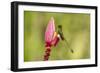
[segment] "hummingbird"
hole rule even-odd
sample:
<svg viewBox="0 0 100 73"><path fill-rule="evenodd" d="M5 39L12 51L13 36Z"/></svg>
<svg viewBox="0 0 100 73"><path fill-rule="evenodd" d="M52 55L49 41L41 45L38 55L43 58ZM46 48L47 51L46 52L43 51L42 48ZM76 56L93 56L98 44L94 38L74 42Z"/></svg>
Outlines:
<svg viewBox="0 0 100 73"><path fill-rule="evenodd" d="M72 48L70 46L67 40L66 40L62 31L62 25L58 25L58 31L57 31L60 36L61 40L64 41L72 53L74 52Z"/></svg>

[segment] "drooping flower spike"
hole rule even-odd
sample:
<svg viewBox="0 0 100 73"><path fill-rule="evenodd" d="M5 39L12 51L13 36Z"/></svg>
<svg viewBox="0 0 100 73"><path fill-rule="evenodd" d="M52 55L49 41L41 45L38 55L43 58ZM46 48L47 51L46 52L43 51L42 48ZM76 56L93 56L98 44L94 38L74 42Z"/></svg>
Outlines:
<svg viewBox="0 0 100 73"><path fill-rule="evenodd" d="M57 32L55 32L55 27L54 18L52 17L49 22L46 29L45 34L45 40L46 46L45 44L46 49L44 57L44 60L48 60L50 55L51 48L52 46L56 46L59 41L60 37L59 39Z"/></svg>

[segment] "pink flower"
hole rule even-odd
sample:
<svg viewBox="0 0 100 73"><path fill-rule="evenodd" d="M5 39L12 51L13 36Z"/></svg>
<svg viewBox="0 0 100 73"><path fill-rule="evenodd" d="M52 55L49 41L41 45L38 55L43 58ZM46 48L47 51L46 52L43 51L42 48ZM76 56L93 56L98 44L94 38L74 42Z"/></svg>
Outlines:
<svg viewBox="0 0 100 73"><path fill-rule="evenodd" d="M46 46L45 44L46 49L44 57L44 61L48 60L50 55L51 49L52 46L56 46L56 45L59 41L59 37L57 33L56 31L55 33L55 29L54 18L52 17L49 22L46 29L45 34L45 40Z"/></svg>

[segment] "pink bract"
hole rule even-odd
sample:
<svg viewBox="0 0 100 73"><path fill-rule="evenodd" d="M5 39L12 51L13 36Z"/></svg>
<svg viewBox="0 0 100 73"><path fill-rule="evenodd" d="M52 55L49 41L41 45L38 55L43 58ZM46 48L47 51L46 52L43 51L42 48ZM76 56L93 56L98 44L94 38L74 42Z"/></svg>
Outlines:
<svg viewBox="0 0 100 73"><path fill-rule="evenodd" d="M55 32L55 27L54 18L52 16L47 26L45 33L45 42L51 43L50 42L52 41L54 32Z"/></svg>

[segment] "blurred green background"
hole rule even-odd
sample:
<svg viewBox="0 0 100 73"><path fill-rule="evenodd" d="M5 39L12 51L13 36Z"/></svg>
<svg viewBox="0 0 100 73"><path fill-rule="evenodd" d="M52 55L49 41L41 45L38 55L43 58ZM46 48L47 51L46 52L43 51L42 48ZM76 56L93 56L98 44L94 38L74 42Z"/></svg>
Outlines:
<svg viewBox="0 0 100 73"><path fill-rule="evenodd" d="M65 42L61 41L59 42L57 46L52 48L51 54L49 58L49 60L68 60L81 59L85 59L90 58L90 14L76 13L59 13L43 12L26 11L24 11L24 60L25 62L32 61L43 61L43 57L45 52L45 45L44 36L45 30L49 21L52 18L50 17L54 17L56 29L58 25L62 25L62 30L66 39L67 39L70 45L70 46L74 51L74 53L71 53L68 47Z"/></svg>

